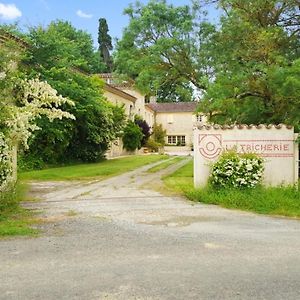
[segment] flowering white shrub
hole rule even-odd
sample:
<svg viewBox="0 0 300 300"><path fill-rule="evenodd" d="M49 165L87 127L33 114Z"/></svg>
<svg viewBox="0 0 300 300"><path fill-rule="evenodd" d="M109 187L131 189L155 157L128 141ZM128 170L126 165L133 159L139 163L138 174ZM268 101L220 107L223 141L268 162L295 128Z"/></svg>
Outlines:
<svg viewBox="0 0 300 300"><path fill-rule="evenodd" d="M60 109L60 106L64 104L74 105L73 102L57 94L57 91L50 86L47 82L43 82L36 78L31 80L21 80L17 86L18 93L17 94L17 104L10 105L7 109L7 113L8 117L5 123L11 133L10 138L15 141L21 142L27 148L27 142L32 132L40 128L34 123L35 120L43 115L47 117L50 121L57 119L68 118L75 119L73 115Z"/></svg>
<svg viewBox="0 0 300 300"><path fill-rule="evenodd" d="M2 188L6 186L12 176L12 169L11 150L5 139L5 138L4 134L0 132L0 192Z"/></svg>
<svg viewBox="0 0 300 300"><path fill-rule="evenodd" d="M252 153L244 154L239 154L234 151L230 151L222 154L217 162L212 166L212 170L210 178L211 183L215 186L222 187L232 187L236 188L245 187L253 187L260 183L262 179L264 167L263 166L263 159L257 155Z"/></svg>

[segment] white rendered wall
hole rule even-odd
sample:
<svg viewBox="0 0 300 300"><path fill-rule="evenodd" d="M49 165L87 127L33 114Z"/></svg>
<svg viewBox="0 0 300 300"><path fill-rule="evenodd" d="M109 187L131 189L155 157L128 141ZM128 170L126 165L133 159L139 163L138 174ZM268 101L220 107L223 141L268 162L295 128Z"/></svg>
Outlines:
<svg viewBox="0 0 300 300"><path fill-rule="evenodd" d="M196 187L206 186L210 173L211 166L218 158L223 151L235 148L241 153L254 152L262 156L265 161L264 165L265 169L263 183L267 185L273 186L295 184L298 180L298 162L299 158L298 145L295 141L297 136L294 132L294 128L283 125L274 126L274 125L267 126L263 125L255 126L221 126L217 125L211 126L202 126L194 127L194 183Z"/></svg>

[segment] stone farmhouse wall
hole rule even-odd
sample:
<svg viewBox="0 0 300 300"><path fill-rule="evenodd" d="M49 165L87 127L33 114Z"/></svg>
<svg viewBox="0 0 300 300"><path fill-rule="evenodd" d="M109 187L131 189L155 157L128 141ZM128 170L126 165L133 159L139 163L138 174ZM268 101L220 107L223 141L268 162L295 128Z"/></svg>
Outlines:
<svg viewBox="0 0 300 300"><path fill-rule="evenodd" d="M298 135L294 133L294 128L286 125L248 125L223 126L217 125L202 125L194 128L194 183L196 187L204 186L207 184L210 173L212 163L215 162L223 151L235 148L240 153L244 153L255 152L265 159L264 168L265 166L263 183L270 186L287 185L291 185L298 182L299 152L298 145L295 141Z"/></svg>

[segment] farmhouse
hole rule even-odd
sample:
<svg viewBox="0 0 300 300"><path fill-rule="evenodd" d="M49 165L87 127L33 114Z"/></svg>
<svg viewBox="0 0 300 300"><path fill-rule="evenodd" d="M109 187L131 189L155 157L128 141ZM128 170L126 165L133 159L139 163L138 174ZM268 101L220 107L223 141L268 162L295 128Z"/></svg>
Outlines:
<svg viewBox="0 0 300 300"><path fill-rule="evenodd" d="M193 140L193 127L196 122L206 122L206 117L200 114L196 114L197 102L192 102L156 103L156 97L148 97L135 89L132 82L119 83L114 78L112 74L100 74L99 76L105 81L104 94L108 101L114 104L124 105L125 111L129 119L133 119L134 115L138 115L144 119L152 128L154 124L161 124L167 133L166 140L165 152L186 152L191 151ZM116 156L125 154L123 149L121 140L117 140L112 147L109 156Z"/></svg>

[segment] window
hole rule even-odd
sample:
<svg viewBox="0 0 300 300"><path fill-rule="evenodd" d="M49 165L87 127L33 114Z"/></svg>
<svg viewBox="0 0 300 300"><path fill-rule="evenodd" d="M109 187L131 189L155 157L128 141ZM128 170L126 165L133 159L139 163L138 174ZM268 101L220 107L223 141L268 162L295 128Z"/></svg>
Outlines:
<svg viewBox="0 0 300 300"><path fill-rule="evenodd" d="M184 136L178 136L172 135L167 137L168 141L168 145L170 145L185 146L186 144L186 137Z"/></svg>
<svg viewBox="0 0 300 300"><path fill-rule="evenodd" d="M147 95L145 97L145 103L150 103L150 97L151 96Z"/></svg>
<svg viewBox="0 0 300 300"><path fill-rule="evenodd" d="M173 115L172 114L168 114L167 117L167 123L171 124L172 122L173 124Z"/></svg>
<svg viewBox="0 0 300 300"><path fill-rule="evenodd" d="M196 117L196 121L198 122L202 122L203 120L203 115L201 115L197 114Z"/></svg>

